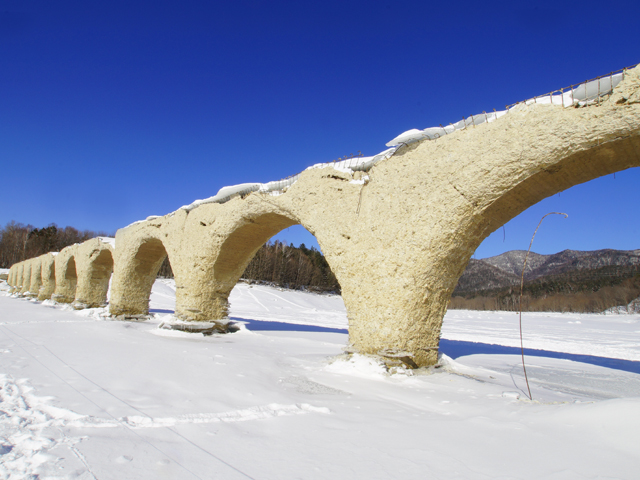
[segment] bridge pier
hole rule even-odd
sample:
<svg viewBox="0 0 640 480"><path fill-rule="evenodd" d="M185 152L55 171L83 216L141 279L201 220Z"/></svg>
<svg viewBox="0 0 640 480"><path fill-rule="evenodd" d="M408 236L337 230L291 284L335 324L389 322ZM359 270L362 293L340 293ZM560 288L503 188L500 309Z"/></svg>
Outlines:
<svg viewBox="0 0 640 480"><path fill-rule="evenodd" d="M31 259L24 261L21 287L19 292L21 295L25 295L29 292L29 288L31 283Z"/></svg>
<svg viewBox="0 0 640 480"><path fill-rule="evenodd" d="M40 288L37 299L41 301L50 299L55 290L55 254L50 253L41 256L41 267L42 285Z"/></svg>
<svg viewBox="0 0 640 480"><path fill-rule="evenodd" d="M167 255L163 241L159 239L157 235L151 235L135 226L116 231L116 248L114 254L114 271L113 275L109 310L111 315L135 317L149 315L149 297L158 272Z"/></svg>
<svg viewBox="0 0 640 480"><path fill-rule="evenodd" d="M104 243L100 238L94 238L83 243L77 246L76 262L77 272L77 286L73 303L74 308L79 309L101 307L106 305L109 282L113 269L113 249L108 243Z"/></svg>
<svg viewBox="0 0 640 480"><path fill-rule="evenodd" d="M72 303L75 299L77 283L77 274L76 261L77 245L73 245L63 249L55 258L55 270L56 284L54 293L52 295L52 299L60 303Z"/></svg>
<svg viewBox="0 0 640 480"><path fill-rule="evenodd" d="M42 285L41 270L41 257L36 257L31 260L31 278L29 288L29 297L37 297L39 293L40 289Z"/></svg>

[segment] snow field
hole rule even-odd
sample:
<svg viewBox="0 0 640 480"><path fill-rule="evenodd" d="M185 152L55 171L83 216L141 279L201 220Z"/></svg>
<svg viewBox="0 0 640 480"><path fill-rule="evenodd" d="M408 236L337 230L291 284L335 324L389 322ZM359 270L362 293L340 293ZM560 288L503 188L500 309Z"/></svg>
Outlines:
<svg viewBox="0 0 640 480"><path fill-rule="evenodd" d="M442 360L442 367L390 375L367 356L343 356L347 333L296 331L297 325L347 326L340 298L240 284L231 295L231 317L291 323L291 329L252 331L245 328L234 334L206 337L156 328L173 310L172 281L158 281L154 287L151 303L155 316L147 322L122 322L103 319L101 308L76 312L52 304L0 295L0 438L0 478L190 478L259 479L390 478L521 478L566 479L589 478L635 478L640 447L640 375L570 361L536 357L526 358L534 402L527 401L519 357L507 355L477 355ZM549 316L537 334L546 342L545 332L555 320L560 325L551 338L573 331L564 344L585 342L596 329L605 330L610 320L623 338L638 330L637 317L600 316L600 322L581 316ZM465 320L472 333L509 341L511 319L495 312L463 312L451 322L462 337Z"/></svg>

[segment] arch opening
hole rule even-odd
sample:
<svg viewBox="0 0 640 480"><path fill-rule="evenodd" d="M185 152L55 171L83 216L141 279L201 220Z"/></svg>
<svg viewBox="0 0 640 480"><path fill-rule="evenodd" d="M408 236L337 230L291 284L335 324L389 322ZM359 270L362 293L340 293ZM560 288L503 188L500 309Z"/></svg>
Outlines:
<svg viewBox="0 0 640 480"><path fill-rule="evenodd" d="M215 280L228 287L230 292L246 269L250 261L262 246L272 237L286 228L299 223L292 219L278 214L268 213L254 219L250 219L228 236L221 247L213 268Z"/></svg>
<svg viewBox="0 0 640 480"><path fill-rule="evenodd" d="M92 281L103 282L106 278L107 282L112 273L113 269L113 257L111 253L108 249L103 249L92 263L92 267L91 276Z"/></svg>
<svg viewBox="0 0 640 480"><path fill-rule="evenodd" d="M484 215L489 221L486 226L489 231L480 240L484 240L489 234L509 221L530 207L549 197L562 192L574 186L640 165L640 137L635 136L596 146L589 149L575 153L558 162L552 167L541 170L525 179L505 192L485 210Z"/></svg>
<svg viewBox="0 0 640 480"><path fill-rule="evenodd" d="M109 287L109 283L113 269L113 258L111 250L107 248L96 247L90 252L80 253L82 261L82 269L79 273L78 283L75 300L73 303L74 308L78 309L102 307L106 305Z"/></svg>
<svg viewBox="0 0 640 480"><path fill-rule="evenodd" d="M74 257L70 257L70 258L67 263L65 271L65 279L67 280L74 285L74 288L77 281L77 273L75 259Z"/></svg>
<svg viewBox="0 0 640 480"><path fill-rule="evenodd" d="M298 222L281 215L267 214L250 220L239 227L224 241L213 268L216 292L216 300L225 310L225 315L236 316L250 322L254 321L256 309L251 306L255 302L270 306L272 301L278 302L276 308L269 311L269 319L276 322L294 324L304 320L311 325L345 329L348 325L342 320L344 313L344 304L340 296L306 297L292 296L269 289L274 286L315 292L340 293L340 286L326 259L323 255L314 236ZM298 246L287 240L289 226L297 240ZM334 324L327 324L327 318L336 319ZM232 311L227 311L228 303L230 300ZM264 324L256 324L256 328L264 328ZM313 244L308 248L303 241Z"/></svg>
<svg viewBox="0 0 640 480"><path fill-rule="evenodd" d="M520 302L520 281L525 253L540 219L549 212L568 213L568 219L555 215L547 217L536 234L527 263L522 301L523 311L538 312L542 311L584 313L601 313L610 309L633 312L632 302L640 296L640 257L637 252L640 245L640 231L631 220L635 216L634 207L640 200L637 184L640 179L640 166L620 171L617 175L607 174L550 195L527 208L506 223L504 233L499 227L481 243L455 288L448 309L519 311Z"/></svg>
<svg viewBox="0 0 640 480"><path fill-rule="evenodd" d="M78 281L77 266L76 267L75 251L71 252L63 250L56 258L56 262L58 266L56 274L56 280L55 291L51 298L61 303L71 303L75 300Z"/></svg>
<svg viewBox="0 0 640 480"><path fill-rule="evenodd" d="M166 250L163 244L160 240L153 238L142 242L136 253L134 260L134 270L136 274L142 277L146 277L151 276L155 278L160 267L167 256Z"/></svg>
<svg viewBox="0 0 640 480"><path fill-rule="evenodd" d="M304 290L320 292L340 293L341 287L335 275L331 269L314 236L299 223L290 229L283 230L261 246L250 261L240 279L249 282L265 282L280 287L297 290Z"/></svg>

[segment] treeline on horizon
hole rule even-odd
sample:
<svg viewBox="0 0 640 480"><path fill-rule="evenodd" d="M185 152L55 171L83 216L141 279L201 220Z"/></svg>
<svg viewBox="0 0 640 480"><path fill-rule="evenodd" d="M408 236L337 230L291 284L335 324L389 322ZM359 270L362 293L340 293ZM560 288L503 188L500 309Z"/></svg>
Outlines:
<svg viewBox="0 0 640 480"><path fill-rule="evenodd" d="M552 278L544 277L525 283L522 301L522 311L543 311L589 313L600 313L610 308L625 305L640 297L640 276L638 266L622 267L617 266L569 273ZM297 247L276 240L268 242L260 248L247 267L242 277L245 281L265 283L285 288L340 293L340 285L321 252L313 247L308 248L303 244ZM12 221L0 228L0 268L8 268L15 263L51 252L57 252L68 246L100 236L113 236L106 233L87 230L81 231L71 226L59 227L53 223L46 227L40 228ZM518 311L520 302L519 286L499 289L459 293L454 293L449 304L450 309ZM159 277L173 277L170 264L167 258L158 272Z"/></svg>
<svg viewBox="0 0 640 480"><path fill-rule="evenodd" d="M322 253L313 247L308 248L302 243L299 248L277 241L264 244L250 262L242 278L247 281L267 283L286 288L297 289L305 288L313 291L328 292L340 292L339 284ZM87 230L81 231L73 227L59 227L53 223L46 227L40 228L12 221L0 228L0 268L10 268L13 264L51 252L58 252L68 246L100 236L114 236L106 233ZM174 277L167 258L158 272L159 277Z"/></svg>
<svg viewBox="0 0 640 480"><path fill-rule="evenodd" d="M321 252L313 247L307 248L304 243L297 247L276 240L268 242L261 247L251 261L242 275L242 279L249 282L264 283L291 289L302 289L319 292L331 292L340 293L340 285ZM169 278L173 277L169 261L166 259L159 271L158 276Z"/></svg>
<svg viewBox="0 0 640 480"><path fill-rule="evenodd" d="M54 223L42 228L37 228L30 224L26 225L12 221L1 227L0 225L0 268L10 268L13 264L51 252L58 252L68 246L85 241L98 236L111 236L103 232L96 232L89 230L81 231L71 226L59 227Z"/></svg>

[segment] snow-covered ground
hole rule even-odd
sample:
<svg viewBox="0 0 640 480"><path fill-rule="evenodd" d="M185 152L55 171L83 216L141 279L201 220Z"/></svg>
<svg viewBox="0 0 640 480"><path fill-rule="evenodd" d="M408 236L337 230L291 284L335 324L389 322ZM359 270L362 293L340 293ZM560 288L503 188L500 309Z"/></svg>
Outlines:
<svg viewBox="0 0 640 480"><path fill-rule="evenodd" d="M389 374L368 357L340 357L347 340L345 311L340 297L285 291L263 286L238 285L231 295L231 317L248 325L235 334L207 337L157 328L172 312L176 298L171 280L157 281L151 298L152 320L137 323L113 321L100 317L100 308L77 312L59 306L0 295L0 478L157 479L161 478L346 479L447 479L532 478L538 479L637 478L640 443L640 375L572 361L540 357L527 357L527 368L535 402L527 401L519 356L486 354L444 359L442 368ZM640 315L607 315L525 314L523 318L526 347L640 360ZM518 346L517 314L452 311L445 318L443 338Z"/></svg>

